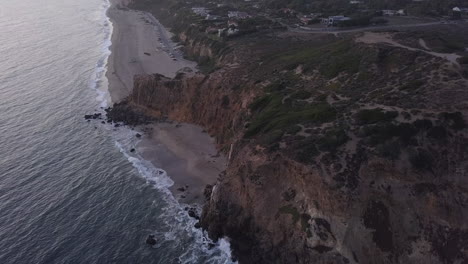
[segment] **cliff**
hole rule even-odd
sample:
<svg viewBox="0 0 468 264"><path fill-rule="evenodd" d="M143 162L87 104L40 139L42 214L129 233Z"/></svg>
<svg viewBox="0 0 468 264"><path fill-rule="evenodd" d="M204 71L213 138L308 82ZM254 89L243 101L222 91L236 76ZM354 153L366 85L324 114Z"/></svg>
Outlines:
<svg viewBox="0 0 468 264"><path fill-rule="evenodd" d="M248 37L228 43L229 52L219 56L201 43L180 34L189 54L211 57L216 67L205 73L180 73L174 80L158 75L135 77L134 91L126 104L150 111L154 115L200 125L217 138L218 147L229 156L228 168L213 186L208 186L201 224L213 239L230 236L235 255L241 263L461 263L467 260L468 230L468 184L466 174L468 167L467 130L466 126L468 86L465 68L423 50L397 43L395 39L410 39L412 34L385 35L390 41L382 43L359 40L360 35L339 39L327 36L292 38L287 32L274 36Z"/></svg>

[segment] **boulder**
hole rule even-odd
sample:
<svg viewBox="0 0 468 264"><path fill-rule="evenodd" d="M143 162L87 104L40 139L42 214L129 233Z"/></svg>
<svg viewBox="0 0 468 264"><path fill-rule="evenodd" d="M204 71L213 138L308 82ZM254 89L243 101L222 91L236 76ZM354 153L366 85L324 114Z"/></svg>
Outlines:
<svg viewBox="0 0 468 264"><path fill-rule="evenodd" d="M188 211L188 215L191 217L196 219L199 220L200 218L197 213L195 208L190 208Z"/></svg>
<svg viewBox="0 0 468 264"><path fill-rule="evenodd" d="M151 234L150 236L149 234L146 240L146 243L150 245L155 245L157 242L154 235Z"/></svg>

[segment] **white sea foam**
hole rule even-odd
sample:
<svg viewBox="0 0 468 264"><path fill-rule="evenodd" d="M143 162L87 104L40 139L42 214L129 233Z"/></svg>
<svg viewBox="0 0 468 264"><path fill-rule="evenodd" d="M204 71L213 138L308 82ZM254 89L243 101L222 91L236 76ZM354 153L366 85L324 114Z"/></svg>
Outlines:
<svg viewBox="0 0 468 264"><path fill-rule="evenodd" d="M162 207L162 212L159 216L164 225L168 226L169 231L162 232L156 237L164 237L165 242L170 244L172 248L185 248L184 253L180 255L179 259L181 263L198 263L201 259L205 263L232 263L230 246L228 240L224 239L220 239L213 248L206 245L213 243L202 230L194 228L196 220L188 216L185 208L190 205L180 204L169 189L174 183L164 170L153 166L151 162L145 160L136 153L128 153L130 149L135 148L139 140L135 137L136 131L130 129L126 127L115 128L110 124L105 124L101 126L108 131L116 141L116 145L120 151L147 182L161 193L164 201L167 206ZM89 86L96 91L97 95L96 99L100 107L104 108L108 106L110 102L106 75L108 59L111 53L110 49L113 26L109 18L106 14L110 4L109 0L105 0L101 10L102 18L102 26L104 30L104 40L102 46L102 56L97 63ZM185 237L195 240L188 246L179 241L181 237ZM197 206L196 210L201 213L201 208Z"/></svg>

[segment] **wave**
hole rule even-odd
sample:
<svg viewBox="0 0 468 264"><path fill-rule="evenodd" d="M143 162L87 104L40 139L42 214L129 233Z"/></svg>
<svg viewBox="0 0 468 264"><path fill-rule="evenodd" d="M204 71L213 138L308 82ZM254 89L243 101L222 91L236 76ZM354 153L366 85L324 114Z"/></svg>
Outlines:
<svg viewBox="0 0 468 264"><path fill-rule="evenodd" d="M221 239L216 243L209 239L203 231L194 227L196 220L188 216L186 209L194 205L180 204L169 189L174 183L167 173L161 168L157 168L150 162L144 159L137 154L128 152L129 149L135 148L139 141L135 136L136 131L126 127L120 127L116 129L110 124L104 124L103 127L109 131L115 141L115 145L131 164L147 182L161 193L165 205L159 217L163 225L167 227L167 231L154 231L158 238L164 237L163 243L169 243L169 247L178 251L184 248L184 252L178 258L178 263L201 263L224 264L233 263L231 255L230 245L228 239ZM108 59L111 54L111 41L113 29L112 23L107 15L107 11L111 5L109 0L105 0L101 7L103 34L104 38L102 46L102 57L98 60L89 85L91 89L95 90L97 94L96 99L103 115L106 113L102 110L110 105L110 96L107 87L107 80L106 76ZM202 212L199 206L195 208L198 212Z"/></svg>

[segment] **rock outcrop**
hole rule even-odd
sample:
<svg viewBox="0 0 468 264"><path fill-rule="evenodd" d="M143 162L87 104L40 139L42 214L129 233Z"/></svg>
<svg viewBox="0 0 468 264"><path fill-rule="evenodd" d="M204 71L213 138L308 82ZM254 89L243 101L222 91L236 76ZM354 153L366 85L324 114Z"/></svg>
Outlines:
<svg viewBox="0 0 468 264"><path fill-rule="evenodd" d="M255 48L241 49L244 54L234 53L217 62L220 68L209 74L195 73L179 74L174 80L158 75L136 76L133 93L127 102L156 116L201 125L211 134L216 136L218 146L229 158L228 168L213 185L205 190L206 203L199 222L213 239L230 236L235 255L241 263L461 263L468 259L468 177L468 141L466 125L466 79L447 62L423 53L380 45L368 45L351 42L332 42L316 54L307 50L315 60L291 64L296 55L286 54L276 60L263 60ZM319 56L335 48L326 59ZM348 58L353 65L338 64ZM338 55L340 62L329 64Z"/></svg>

